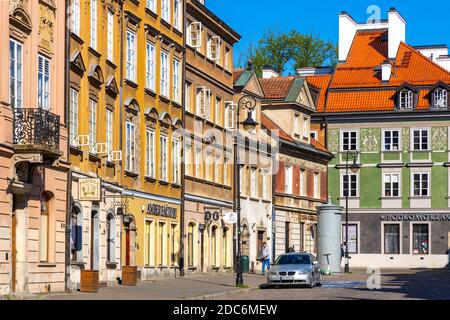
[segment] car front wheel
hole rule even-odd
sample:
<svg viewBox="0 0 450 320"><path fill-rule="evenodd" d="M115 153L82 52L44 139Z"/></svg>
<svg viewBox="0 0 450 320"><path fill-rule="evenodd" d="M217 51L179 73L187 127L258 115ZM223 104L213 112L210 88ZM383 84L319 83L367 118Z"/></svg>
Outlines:
<svg viewBox="0 0 450 320"><path fill-rule="evenodd" d="M310 288L314 288L314 275L312 272L310 276L311 278L311 280L308 286Z"/></svg>

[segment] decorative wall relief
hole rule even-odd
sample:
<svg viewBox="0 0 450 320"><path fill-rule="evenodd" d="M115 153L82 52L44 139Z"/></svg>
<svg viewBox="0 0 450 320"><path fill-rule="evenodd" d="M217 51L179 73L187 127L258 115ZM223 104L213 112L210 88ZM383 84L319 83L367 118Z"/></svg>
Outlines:
<svg viewBox="0 0 450 320"><path fill-rule="evenodd" d="M340 140L340 130L338 129L329 129L328 136L328 147L331 152L339 152Z"/></svg>
<svg viewBox="0 0 450 320"><path fill-rule="evenodd" d="M409 151L410 149L410 129L408 128L402 128L402 149L405 151Z"/></svg>
<svg viewBox="0 0 450 320"><path fill-rule="evenodd" d="M432 149L435 150L441 150L446 151L448 148L448 127L432 127L431 133L432 143Z"/></svg>
<svg viewBox="0 0 450 320"><path fill-rule="evenodd" d="M44 49L51 53L53 52L54 32L55 14L54 10L47 5L40 2L39 7L39 14L40 12L39 21L39 28L38 30L40 42L40 46Z"/></svg>
<svg viewBox="0 0 450 320"><path fill-rule="evenodd" d="M369 129L361 129L360 133L361 141L361 151L380 151L381 131L381 129L377 128L371 128Z"/></svg>

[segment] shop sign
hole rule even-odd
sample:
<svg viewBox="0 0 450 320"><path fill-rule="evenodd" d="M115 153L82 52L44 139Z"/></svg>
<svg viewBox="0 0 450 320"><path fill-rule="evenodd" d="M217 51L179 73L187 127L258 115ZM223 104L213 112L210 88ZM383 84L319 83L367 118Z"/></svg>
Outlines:
<svg viewBox="0 0 450 320"><path fill-rule="evenodd" d="M223 218L224 222L228 224L233 224L237 223L237 214L234 212L228 212L227 214L226 212Z"/></svg>
<svg viewBox="0 0 450 320"><path fill-rule="evenodd" d="M149 203L147 207L147 214L151 214L152 215L166 217L175 219L177 216L177 209L172 207L151 203Z"/></svg>
<svg viewBox="0 0 450 320"><path fill-rule="evenodd" d="M437 214L429 213L431 214L424 213L426 214L419 213L421 214L416 214L410 213L412 214L390 214L383 216L381 216L381 220L392 221L425 221L446 222L450 222L450 214Z"/></svg>
<svg viewBox="0 0 450 320"><path fill-rule="evenodd" d="M87 178L85 179L79 179L79 200L82 201L101 201L101 179L97 178Z"/></svg>
<svg viewBox="0 0 450 320"><path fill-rule="evenodd" d="M205 221L209 221L211 220L218 221L220 218L220 208L205 208Z"/></svg>

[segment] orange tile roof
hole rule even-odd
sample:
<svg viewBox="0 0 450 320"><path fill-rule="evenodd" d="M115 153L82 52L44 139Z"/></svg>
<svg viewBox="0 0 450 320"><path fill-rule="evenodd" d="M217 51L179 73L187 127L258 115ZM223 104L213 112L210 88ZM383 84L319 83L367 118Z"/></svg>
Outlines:
<svg viewBox="0 0 450 320"><path fill-rule="evenodd" d="M329 150L318 141L316 139L312 138L311 139L311 145L315 148L317 149L331 154Z"/></svg>
<svg viewBox="0 0 450 320"><path fill-rule="evenodd" d="M319 89L319 95L318 99L316 103L317 112L322 112L324 111L326 96L326 92L332 78L332 74L327 74L325 75L324 75L305 76L305 78L309 84L310 84L318 89Z"/></svg>
<svg viewBox="0 0 450 320"><path fill-rule="evenodd" d="M276 124L263 113L261 115L261 122L264 127L271 132L272 132L278 136L278 137L288 141L294 142L294 139L291 137Z"/></svg>
<svg viewBox="0 0 450 320"><path fill-rule="evenodd" d="M293 82L295 78L294 76L281 76L279 77L270 78L266 79L260 78L259 80L264 93L266 99L279 99L286 98L289 92Z"/></svg>
<svg viewBox="0 0 450 320"><path fill-rule="evenodd" d="M427 58L410 46L401 42L395 61L391 61L392 69L392 74L388 82L381 81L381 71L373 70L387 60L388 47L387 30L363 30L357 31L346 61L338 65L329 86L328 98L325 109L326 112L334 112L383 111L392 110L396 107L395 95L399 87L406 83L416 86L426 86L431 87L440 81L450 84L450 73L440 66ZM428 109L430 92L422 88L419 93L418 109ZM324 109L318 108L319 113ZM342 92L338 89L347 89Z"/></svg>

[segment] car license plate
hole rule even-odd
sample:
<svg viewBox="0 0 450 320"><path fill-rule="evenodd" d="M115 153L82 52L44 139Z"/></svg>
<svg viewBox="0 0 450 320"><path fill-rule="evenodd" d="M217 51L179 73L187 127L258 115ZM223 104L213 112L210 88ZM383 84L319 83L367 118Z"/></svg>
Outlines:
<svg viewBox="0 0 450 320"><path fill-rule="evenodd" d="M284 276L286 277L281 277L281 280L294 280L294 277L292 276Z"/></svg>

